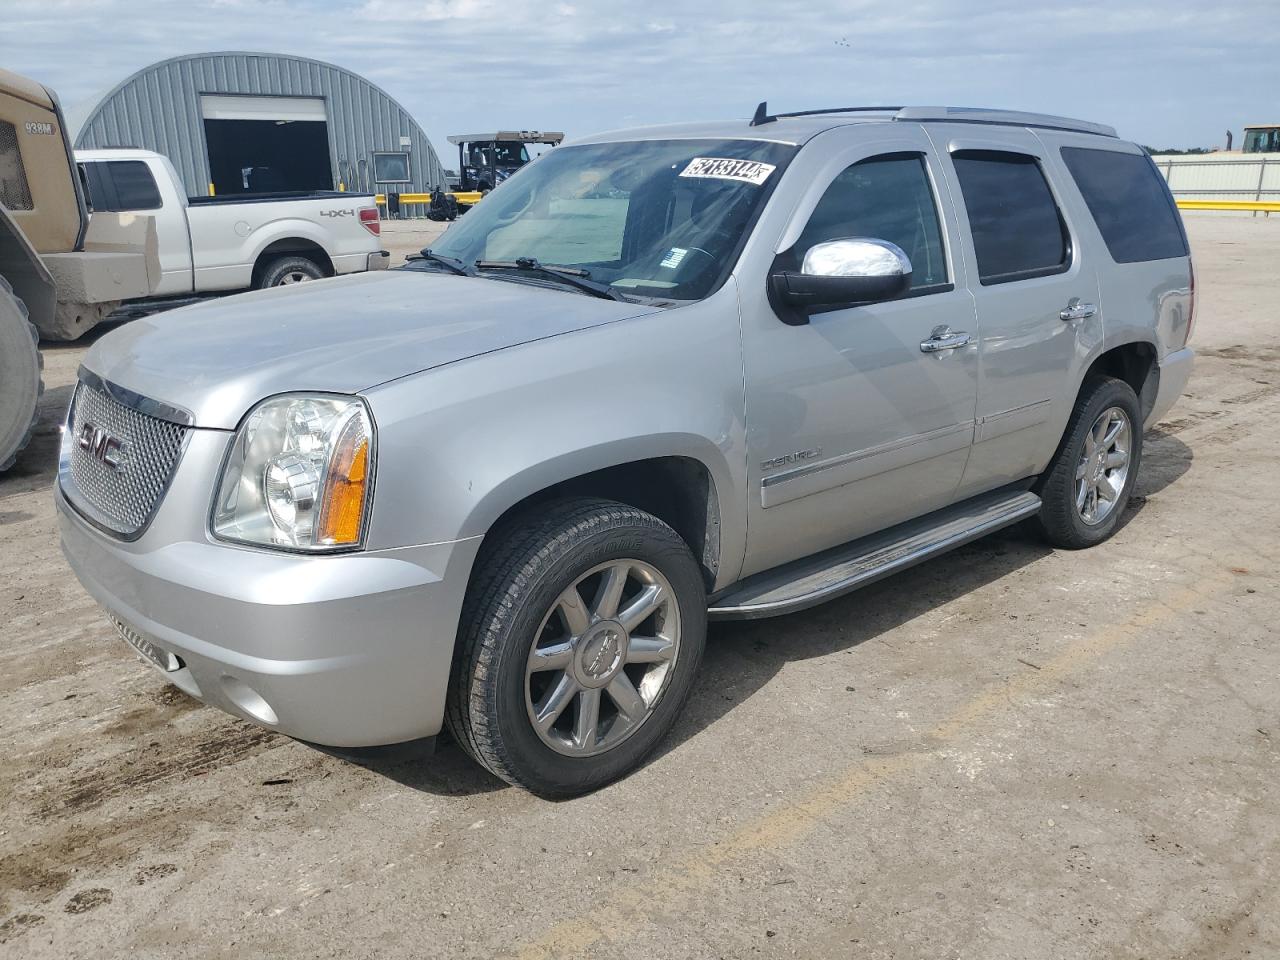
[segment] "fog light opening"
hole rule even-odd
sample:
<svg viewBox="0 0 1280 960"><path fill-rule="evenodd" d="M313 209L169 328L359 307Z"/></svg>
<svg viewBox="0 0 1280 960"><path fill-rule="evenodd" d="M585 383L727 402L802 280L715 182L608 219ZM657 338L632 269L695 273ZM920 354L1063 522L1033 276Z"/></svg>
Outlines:
<svg viewBox="0 0 1280 960"><path fill-rule="evenodd" d="M266 725L274 726L279 723L276 713L263 697L242 681L236 678L224 675L221 679L221 685L226 696L240 709L254 719Z"/></svg>

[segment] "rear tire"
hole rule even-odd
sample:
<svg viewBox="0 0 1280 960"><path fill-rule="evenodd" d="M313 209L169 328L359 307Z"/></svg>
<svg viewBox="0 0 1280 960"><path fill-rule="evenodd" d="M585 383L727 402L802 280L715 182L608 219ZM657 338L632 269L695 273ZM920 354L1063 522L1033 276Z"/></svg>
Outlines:
<svg viewBox="0 0 1280 960"><path fill-rule="evenodd" d="M43 357L37 349L38 333L29 321L27 307L15 294L7 281L0 276L0 472L14 465L18 453L29 443L36 421L36 405L44 387L41 376Z"/></svg>
<svg viewBox="0 0 1280 960"><path fill-rule="evenodd" d="M453 736L472 757L502 779L547 798L564 798L598 788L634 770L669 730L688 697L702 655L706 629L706 597L701 571L684 541L661 520L635 508L606 500L578 498L540 506L538 513L494 531L478 559L464 607L450 687L446 723Z"/></svg>
<svg viewBox="0 0 1280 960"><path fill-rule="evenodd" d="M326 273L322 267L311 259L300 256L289 256L276 258L267 262L260 273L254 289L265 289L325 278Z"/></svg>
<svg viewBox="0 0 1280 960"><path fill-rule="evenodd" d="M1035 487L1043 502L1036 521L1046 539L1055 546L1074 550L1093 546L1109 538L1116 530L1138 475L1142 451L1142 421L1138 399L1130 385L1113 377L1092 377L1083 385L1059 449Z"/></svg>

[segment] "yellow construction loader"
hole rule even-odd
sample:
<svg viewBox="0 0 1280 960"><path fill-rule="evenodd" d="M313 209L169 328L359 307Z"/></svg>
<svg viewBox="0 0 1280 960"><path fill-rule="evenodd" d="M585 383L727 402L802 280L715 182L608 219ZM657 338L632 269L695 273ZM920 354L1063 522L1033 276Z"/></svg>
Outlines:
<svg viewBox="0 0 1280 960"><path fill-rule="evenodd" d="M148 295L160 279L154 217L131 214L99 214L91 219L56 95L38 83L0 68L0 471L9 468L30 436L42 383L38 339L74 340L104 318L124 300Z"/></svg>

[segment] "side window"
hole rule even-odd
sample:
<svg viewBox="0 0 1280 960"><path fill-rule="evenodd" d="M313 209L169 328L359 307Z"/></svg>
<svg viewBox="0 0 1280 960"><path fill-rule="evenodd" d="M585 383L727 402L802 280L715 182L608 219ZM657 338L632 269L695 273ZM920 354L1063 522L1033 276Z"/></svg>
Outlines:
<svg viewBox="0 0 1280 960"><path fill-rule="evenodd" d="M851 165L838 175L821 198L794 248L798 263L811 246L825 241L858 237L884 240L894 243L906 253L912 264L912 291L947 283L946 263L937 208L922 154L900 153L870 158Z"/></svg>
<svg viewBox="0 0 1280 960"><path fill-rule="evenodd" d="M154 178L145 161L97 161L84 164L89 190L89 200L93 210L105 212L120 212L158 209L163 204Z"/></svg>
<svg viewBox="0 0 1280 960"><path fill-rule="evenodd" d="M1118 263L1133 263L1186 256L1188 252L1179 219L1162 177L1146 156L1099 149L1064 147L1061 151L1064 162L1081 192L1113 259Z"/></svg>
<svg viewBox="0 0 1280 960"><path fill-rule="evenodd" d="M85 189L87 203L90 211L102 210L107 211L114 208L114 191L106 177L105 170L106 164L102 162L87 162L79 164L83 176L82 183Z"/></svg>
<svg viewBox="0 0 1280 960"><path fill-rule="evenodd" d="M1070 247L1067 229L1038 161L1029 155L999 151L972 150L955 152L952 156L968 215L981 283L985 285L1032 278L1062 272L1069 265Z"/></svg>
<svg viewBox="0 0 1280 960"><path fill-rule="evenodd" d="M411 183L409 154L404 152L374 152L373 156L374 178L377 183Z"/></svg>

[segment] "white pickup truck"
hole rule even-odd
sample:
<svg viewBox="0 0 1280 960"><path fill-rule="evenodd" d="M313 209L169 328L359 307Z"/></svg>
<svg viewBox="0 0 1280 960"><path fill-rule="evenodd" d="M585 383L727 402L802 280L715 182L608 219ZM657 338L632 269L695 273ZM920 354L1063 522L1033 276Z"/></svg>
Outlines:
<svg viewBox="0 0 1280 960"><path fill-rule="evenodd" d="M144 212L156 219L161 277L152 298L171 298L202 294L262 288L387 267L390 254L381 247L379 214L372 195L338 192L268 193L188 198L169 159L146 150L121 148L75 151L93 211Z"/></svg>

